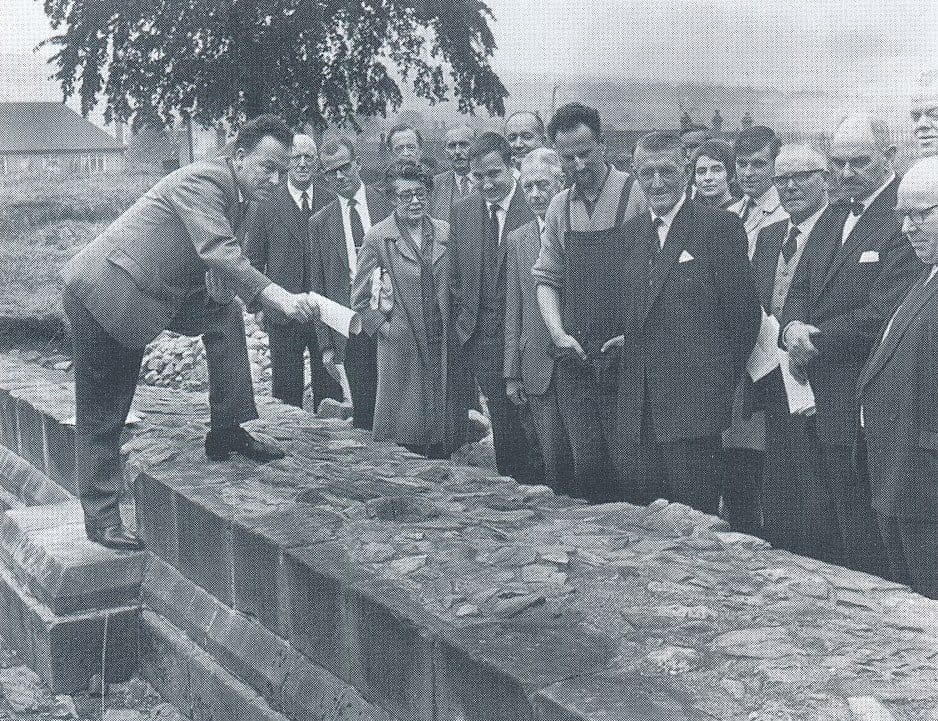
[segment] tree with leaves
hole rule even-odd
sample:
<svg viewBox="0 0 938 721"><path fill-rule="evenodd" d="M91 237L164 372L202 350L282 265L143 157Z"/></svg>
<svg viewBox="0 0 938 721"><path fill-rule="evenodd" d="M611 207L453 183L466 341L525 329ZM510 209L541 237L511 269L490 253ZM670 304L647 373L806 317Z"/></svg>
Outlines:
<svg viewBox="0 0 938 721"><path fill-rule="evenodd" d="M493 13L481 0L42 0L56 34L44 43L58 49L50 59L66 99L78 94L84 114L103 100L106 122L158 118L166 123L181 117L209 126L223 118L234 125L265 112L277 113L293 126L353 123L355 115L376 116L398 108L403 100L402 84L409 84L417 96L432 103L455 99L463 113L483 108L494 114L503 114L507 92L489 62L496 45L488 24Z"/></svg>

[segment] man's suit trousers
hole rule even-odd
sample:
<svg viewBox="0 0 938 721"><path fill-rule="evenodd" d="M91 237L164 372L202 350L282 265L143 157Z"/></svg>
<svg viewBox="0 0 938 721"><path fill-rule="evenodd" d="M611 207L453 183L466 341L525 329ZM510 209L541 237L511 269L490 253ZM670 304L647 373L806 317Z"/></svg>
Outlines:
<svg viewBox="0 0 938 721"><path fill-rule="evenodd" d="M269 324L268 329L271 364L272 395L290 405L302 407L305 387L304 376L304 352L309 351L310 379L314 413L318 409L320 402L326 397L342 401L342 389L340 384L330 376L323 365L315 331L312 326L295 323L282 324Z"/></svg>
<svg viewBox="0 0 938 721"><path fill-rule="evenodd" d="M353 427L373 431L377 383L376 340L365 333L352 334L346 343L344 365L349 384L353 409Z"/></svg>
<svg viewBox="0 0 938 721"><path fill-rule="evenodd" d="M119 522L119 501L124 489L119 456L121 437L134 395L144 349L124 347L109 336L82 304L66 288L62 303L73 329L76 420L75 426L76 482L87 525L105 528ZM212 428L230 427L258 417L254 399L241 304L234 302L219 306L202 295L191 298L169 329L185 335L201 335L206 349L209 384L209 402Z"/></svg>

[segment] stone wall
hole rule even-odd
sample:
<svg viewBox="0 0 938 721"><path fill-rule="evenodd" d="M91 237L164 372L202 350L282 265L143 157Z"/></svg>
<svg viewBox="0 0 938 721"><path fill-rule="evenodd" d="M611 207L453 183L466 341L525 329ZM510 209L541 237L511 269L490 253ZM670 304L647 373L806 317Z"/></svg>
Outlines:
<svg viewBox="0 0 938 721"><path fill-rule="evenodd" d="M134 406L142 420L129 430L124 474L135 491L138 526L151 555L142 581L141 668L168 699L197 719L379 719L414 721L721 719L748 721L870 718L868 709L907 719L938 719L938 606L893 583L771 549L758 539L729 532L721 521L676 504L586 506L539 487L523 487L483 470L424 460L349 428L346 422L323 420L266 400L253 430L274 437L291 451L285 459L262 466L243 460L210 464L201 449L208 408L204 395L142 387ZM67 417L19 395L11 416L40 413L42 429ZM46 431L42 459L57 457L60 435ZM31 371L4 361L0 373L25 383ZM6 427L11 403L0 403Z"/></svg>

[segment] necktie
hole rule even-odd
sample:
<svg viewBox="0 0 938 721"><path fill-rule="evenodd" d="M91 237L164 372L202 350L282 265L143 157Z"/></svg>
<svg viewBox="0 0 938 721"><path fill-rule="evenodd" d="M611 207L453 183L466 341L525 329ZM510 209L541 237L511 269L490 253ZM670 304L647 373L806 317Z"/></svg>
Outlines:
<svg viewBox="0 0 938 721"><path fill-rule="evenodd" d="M310 214L310 210L309 197L308 192L304 190L301 194L301 210L304 215L308 217Z"/></svg>
<svg viewBox="0 0 938 721"><path fill-rule="evenodd" d="M745 224L748 219L751 212L753 206L753 202L751 197L747 195L744 199L740 215L741 221Z"/></svg>
<svg viewBox="0 0 938 721"><path fill-rule="evenodd" d="M348 200L349 210L349 218L353 242L356 249L361 247L365 234L361 217L356 207L357 203L353 197Z"/></svg>
<svg viewBox="0 0 938 721"><path fill-rule="evenodd" d="M650 239L650 254L649 258L650 264L654 264L657 260L662 250L659 233L659 229L665 224L661 217L654 217L652 223L652 236Z"/></svg>
<svg viewBox="0 0 938 721"><path fill-rule="evenodd" d="M467 176L461 176L459 180L459 188L460 196L464 197L469 194L470 190L470 185L469 180Z"/></svg>
<svg viewBox="0 0 938 721"><path fill-rule="evenodd" d="M853 198L851 198L846 204L849 209L851 214L858 217L864 212L865 207L863 203Z"/></svg>
<svg viewBox="0 0 938 721"><path fill-rule="evenodd" d="M496 247L500 246L501 240L498 213L499 206L495 204L490 204L490 231L495 242Z"/></svg>
<svg viewBox="0 0 938 721"><path fill-rule="evenodd" d="M781 249L782 256L786 264L790 262L797 250L797 238L800 234L800 231L797 226L791 225L788 235Z"/></svg>

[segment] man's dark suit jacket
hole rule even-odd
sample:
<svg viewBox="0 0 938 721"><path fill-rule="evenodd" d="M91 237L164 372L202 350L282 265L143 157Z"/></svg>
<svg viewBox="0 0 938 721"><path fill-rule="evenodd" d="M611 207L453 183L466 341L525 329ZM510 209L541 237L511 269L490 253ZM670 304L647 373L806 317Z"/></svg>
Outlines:
<svg viewBox="0 0 938 721"><path fill-rule="evenodd" d="M309 291L308 282L304 288L304 268L308 262L309 244L309 230L302 212L291 196L287 186L284 182L273 193L268 201L257 205L252 211L244 242L244 251L254 267L263 272L274 282L294 294ZM312 186L310 192L311 208L324 207L335 195L321 182ZM270 323L286 324L290 321L276 310L267 310L264 315Z"/></svg>
<svg viewBox="0 0 938 721"><path fill-rule="evenodd" d="M816 425L819 442L823 445L849 447L854 443L858 405L856 395L857 381L879 331L897 303L904 297L922 267L908 240L901 232L901 224L894 213L898 177L870 205L844 243L841 236L848 209L834 204L824 212L835 217L823 219L826 232L813 234L804 251L783 309L781 324L783 331L790 322L797 320L816 326L822 331L811 339L819 353L807 369L817 405Z"/></svg>
<svg viewBox="0 0 938 721"><path fill-rule="evenodd" d="M450 220L450 251L453 267L451 289L460 344L465 345L472 336L476 328L481 297L483 260L483 245L489 216L486 202L478 191L473 191L454 206ZM502 252L507 250L507 237L510 232L535 219L519 186L514 193L504 220ZM499 259L500 263L504 261L507 254L503 252Z"/></svg>
<svg viewBox="0 0 938 721"><path fill-rule="evenodd" d="M351 301L350 269L341 209L337 197L310 219L310 245L308 276L311 282L311 289L349 308ZM371 186L365 186L365 192L371 224L375 224L391 215L392 207L386 195ZM320 351L333 350L339 360L343 359L346 339L321 323L316 323Z"/></svg>
<svg viewBox="0 0 938 721"><path fill-rule="evenodd" d="M917 520L934 523L938 510L938 276L929 282L916 312L891 328L882 354L873 353L860 377L858 392L864 411L867 460L873 507L881 514L905 520ZM873 347L879 347L881 332ZM929 265L924 272L932 272Z"/></svg>
<svg viewBox="0 0 938 721"><path fill-rule="evenodd" d="M550 388L554 367L554 359L551 353L552 343L550 335L541 315L537 301L535 281L531 270L539 254L541 245L538 221L534 220L509 234L507 239L508 249L506 280L505 337L505 356L504 375L506 379L522 379L525 392L534 395L543 395Z"/></svg>
<svg viewBox="0 0 938 721"><path fill-rule="evenodd" d="M625 290L623 312L624 342L622 350L619 409L624 442L639 444L644 403L649 405L658 443L688 440L718 435L730 424L731 406L739 376L758 336L761 318L758 294L748 258L748 242L741 220L729 212L686 201L674 219L657 263L650 267L652 244L658 240L649 212L643 212L623 225L624 240L629 250L623 276Z"/></svg>
<svg viewBox="0 0 938 721"><path fill-rule="evenodd" d="M453 170L447 170L434 176L433 181L433 188L430 196L428 213L430 217L448 222L450 219L454 201L458 202L461 198L460 192L456 185L455 176Z"/></svg>

